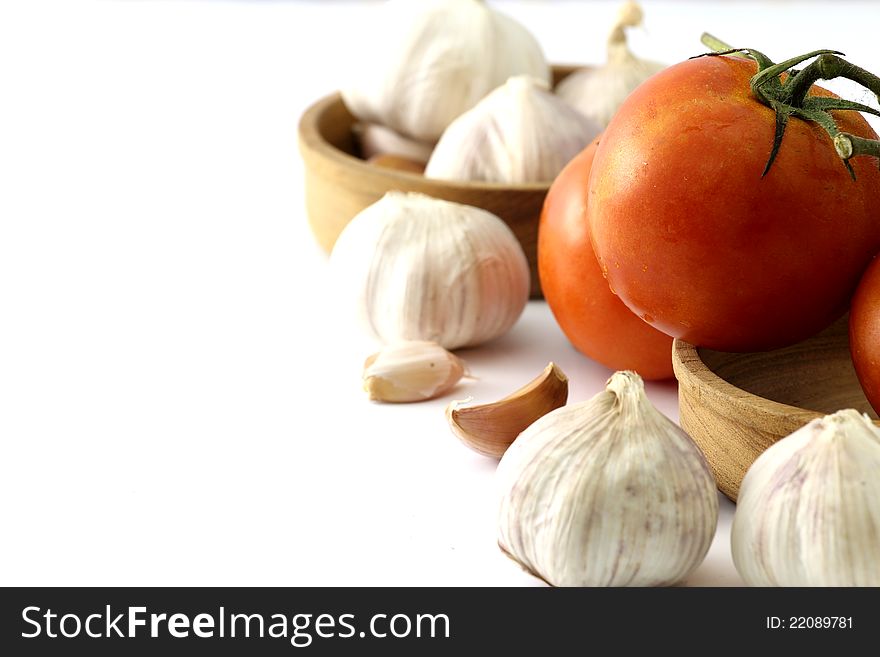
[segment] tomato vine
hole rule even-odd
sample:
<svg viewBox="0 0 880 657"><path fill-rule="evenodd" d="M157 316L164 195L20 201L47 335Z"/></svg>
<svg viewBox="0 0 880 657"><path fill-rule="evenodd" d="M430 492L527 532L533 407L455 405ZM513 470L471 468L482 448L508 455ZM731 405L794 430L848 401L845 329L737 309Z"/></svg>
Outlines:
<svg viewBox="0 0 880 657"><path fill-rule="evenodd" d="M696 57L743 53L757 63L758 71L750 80L751 91L760 101L774 110L776 119L774 140L769 158L761 177L768 173L778 153L790 116L817 123L832 139L836 152L855 181L855 173L849 161L854 156L870 156L880 158L880 141L842 132L830 112L838 110L857 111L880 116L880 111L867 105L839 98L811 96L807 93L817 80L844 78L854 81L880 96L880 78L842 58L843 52L826 49L816 50L776 64L761 52L751 48L732 48L712 35L704 34L702 41L714 51ZM793 67L810 59L814 60L800 71Z"/></svg>

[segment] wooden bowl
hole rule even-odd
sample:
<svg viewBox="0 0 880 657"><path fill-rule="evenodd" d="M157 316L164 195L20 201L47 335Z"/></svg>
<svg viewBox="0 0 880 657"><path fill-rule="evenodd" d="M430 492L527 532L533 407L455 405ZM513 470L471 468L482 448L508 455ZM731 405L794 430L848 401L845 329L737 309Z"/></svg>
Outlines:
<svg viewBox="0 0 880 657"><path fill-rule="evenodd" d="M501 217L511 228L522 245L530 264L532 296L540 296L536 253L538 221L549 184L504 185L500 184L434 180L418 174L371 165L359 157L359 151L352 129L356 121L342 102L341 96L337 93L322 99L306 110L299 123L299 146L305 165L305 186L306 208L310 226L321 246L329 252L343 228L360 211L378 200L390 190L419 192L438 198L481 207ZM572 66L554 66L554 85L577 68Z"/></svg>
<svg viewBox="0 0 880 657"><path fill-rule="evenodd" d="M844 408L854 408L877 419L858 382L850 357L848 339L848 317L845 316L823 332L803 342L778 350L755 353L728 353L699 348L677 339L673 342L673 366L679 385L680 423L704 452L713 470L719 489L732 500L736 500L742 479L751 463L769 446L814 419Z"/></svg>

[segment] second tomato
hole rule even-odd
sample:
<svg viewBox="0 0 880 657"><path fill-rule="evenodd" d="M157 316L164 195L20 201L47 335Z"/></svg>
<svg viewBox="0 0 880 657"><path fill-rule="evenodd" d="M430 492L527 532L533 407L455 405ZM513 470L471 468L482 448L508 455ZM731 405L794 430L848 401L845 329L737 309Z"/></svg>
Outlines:
<svg viewBox="0 0 880 657"><path fill-rule="evenodd" d="M868 399L875 411L880 412L880 257L876 257L863 276L852 301L849 331L852 359L861 385Z"/></svg>
<svg viewBox="0 0 880 657"><path fill-rule="evenodd" d="M602 273L592 247L586 207L587 201L587 183L598 142L598 138L566 166L551 186L545 202L539 226L538 249L538 268L544 295L560 327L577 349L594 360L613 370L634 370L646 379L663 379L673 376L671 357L672 339L649 325L629 310L610 289Z"/></svg>

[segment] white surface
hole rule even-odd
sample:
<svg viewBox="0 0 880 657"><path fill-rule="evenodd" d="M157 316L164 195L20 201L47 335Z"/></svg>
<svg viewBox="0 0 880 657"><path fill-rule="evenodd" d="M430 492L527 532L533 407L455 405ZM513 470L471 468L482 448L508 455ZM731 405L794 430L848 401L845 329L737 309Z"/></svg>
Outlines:
<svg viewBox="0 0 880 657"><path fill-rule="evenodd" d="M442 410L447 400L397 407L368 404L359 388L360 364L371 348L350 326L337 324L325 287L326 263L306 228L296 136L297 117L310 102L338 87L370 3L316 2L82 2L69 0L0 4L0 463L1 585L59 585L530 585L536 582L499 554L494 541L493 462L468 451L446 430ZM635 47L653 58L673 61L703 51L697 39L703 29L778 57L826 46L842 48L856 62L876 69L876 4L834 3L853 12L856 20L829 21L826 3L646 3L648 31L636 34ZM543 303L531 303L515 330L493 345L463 353L479 378L455 393L492 401L533 377L552 358L572 379L571 400L594 395L609 373L569 348ZM603 36L616 3L498 2L533 28L553 62L600 60ZM723 502L720 530L708 558L689 584L739 584L731 565L727 537L732 505ZM675 418L675 384L650 386L651 398ZM773 40L785 17L787 34Z"/></svg>

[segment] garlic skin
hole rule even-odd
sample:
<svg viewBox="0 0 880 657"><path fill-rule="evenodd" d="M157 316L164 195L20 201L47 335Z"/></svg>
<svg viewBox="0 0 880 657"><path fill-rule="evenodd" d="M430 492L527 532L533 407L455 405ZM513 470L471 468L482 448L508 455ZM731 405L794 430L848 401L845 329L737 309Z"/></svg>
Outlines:
<svg viewBox="0 0 880 657"><path fill-rule="evenodd" d="M599 125L576 110L551 92L545 82L526 76L515 76L488 95L473 108L456 119L445 131L434 149L424 174L429 178L514 184L551 182L569 161L589 144L600 131Z"/></svg>
<svg viewBox="0 0 880 657"><path fill-rule="evenodd" d="M370 400L388 402L418 402L440 396L451 390L466 373L467 369L463 361L435 343L426 341L409 341L389 345L366 359L363 374L363 384Z"/></svg>
<svg viewBox="0 0 880 657"><path fill-rule="evenodd" d="M688 576L705 558L717 525L718 499L715 482L703 455L685 432L663 415L647 399L641 378L633 372L616 372L609 380L606 389L588 401L562 407L537 420L514 441L500 461L496 476L501 496L498 539L500 548L529 572L556 586L654 586L675 584Z"/></svg>
<svg viewBox="0 0 880 657"><path fill-rule="evenodd" d="M749 468L741 485L731 532L731 548L736 569L749 586L880 586L880 431L868 417L849 408L815 420L769 447Z"/></svg>
<svg viewBox="0 0 880 657"><path fill-rule="evenodd" d="M452 121L512 75L528 74L549 82L550 71L540 47L534 37L519 23L490 7L482 0L390 0L375 14L376 23L365 30L366 42L358 49L349 84L342 89L344 103L359 120L383 124L403 135L425 142L435 142Z"/></svg>
<svg viewBox="0 0 880 657"><path fill-rule="evenodd" d="M359 322L366 331L385 343L403 340L430 340L448 349L480 344L504 334L519 318L528 299L530 280L527 260L514 234L502 220L488 211L415 193L389 192L381 199L358 214L341 233L330 255L330 271L340 303L353 309Z"/></svg>
<svg viewBox="0 0 880 657"><path fill-rule="evenodd" d="M454 400L447 406L446 417L452 431L466 446L483 455L499 459L518 435L540 417L564 405L568 397L568 378L552 361L538 377L499 401L475 406L463 406L471 400Z"/></svg>
<svg viewBox="0 0 880 657"><path fill-rule="evenodd" d="M595 121L604 129L627 96L645 80L666 67L662 63L638 58L629 49L625 34L625 28L641 25L643 14L637 2L626 2L620 9L618 18L609 35L607 46L607 61L603 66L584 68L569 75L557 85L556 94L585 115Z"/></svg>
<svg viewBox="0 0 880 657"><path fill-rule="evenodd" d="M378 156L389 155L395 155L424 164L429 160L434 144L421 142L400 135L392 130L381 125L368 123L358 123L353 126L353 132L358 141L364 159L369 160Z"/></svg>

